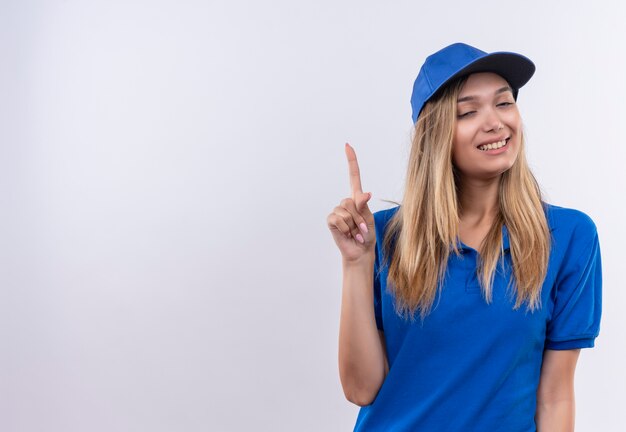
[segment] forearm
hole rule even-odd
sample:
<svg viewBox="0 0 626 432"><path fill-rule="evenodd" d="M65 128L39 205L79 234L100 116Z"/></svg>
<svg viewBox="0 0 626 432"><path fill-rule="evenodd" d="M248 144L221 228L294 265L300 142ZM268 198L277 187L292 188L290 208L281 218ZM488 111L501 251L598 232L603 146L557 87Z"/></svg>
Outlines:
<svg viewBox="0 0 626 432"><path fill-rule="evenodd" d="M384 379L385 369L384 354L375 320L373 302L373 281L374 261L372 257L358 264L343 263L343 282L339 339L339 368L341 381L346 398L352 402L361 406L370 404L380 388Z"/></svg>
<svg viewBox="0 0 626 432"><path fill-rule="evenodd" d="M542 402L538 401L535 419L537 428L537 432L574 432L575 414L575 401L573 397L571 398L553 402Z"/></svg>

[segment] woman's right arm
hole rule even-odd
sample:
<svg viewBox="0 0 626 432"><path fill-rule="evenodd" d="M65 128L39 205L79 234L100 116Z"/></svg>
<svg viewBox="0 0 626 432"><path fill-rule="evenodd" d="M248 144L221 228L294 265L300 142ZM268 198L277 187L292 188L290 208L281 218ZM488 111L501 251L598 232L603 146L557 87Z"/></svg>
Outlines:
<svg viewBox="0 0 626 432"><path fill-rule="evenodd" d="M374 313L373 298L373 281L374 257L366 256L359 262L347 262L343 259L343 279L341 312L339 336L339 365L340 377L345 396L348 400L357 405L362 406L371 404L376 396L384 380L388 370L384 340L384 333L377 329Z"/></svg>
<svg viewBox="0 0 626 432"><path fill-rule="evenodd" d="M346 143L346 154L348 158L352 197L344 199L340 203L327 218L328 225L342 256L343 280L339 340L339 369L341 382L346 398L359 406L370 405L380 389L388 369L383 332L377 329L374 312L373 291L373 284L376 238L374 218L367 205L371 195L362 191L358 164L354 150Z"/></svg>

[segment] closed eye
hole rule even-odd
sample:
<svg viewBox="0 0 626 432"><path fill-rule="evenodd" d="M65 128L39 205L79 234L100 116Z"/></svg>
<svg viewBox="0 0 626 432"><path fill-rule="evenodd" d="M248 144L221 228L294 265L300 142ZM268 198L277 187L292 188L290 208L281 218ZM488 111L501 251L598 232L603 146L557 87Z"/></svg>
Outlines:
<svg viewBox="0 0 626 432"><path fill-rule="evenodd" d="M458 118L463 118L468 116L476 112L477 111L469 111L463 114L459 115L458 114ZM499 106L505 106L514 105L514 103L512 102L503 102L499 104L496 105Z"/></svg>

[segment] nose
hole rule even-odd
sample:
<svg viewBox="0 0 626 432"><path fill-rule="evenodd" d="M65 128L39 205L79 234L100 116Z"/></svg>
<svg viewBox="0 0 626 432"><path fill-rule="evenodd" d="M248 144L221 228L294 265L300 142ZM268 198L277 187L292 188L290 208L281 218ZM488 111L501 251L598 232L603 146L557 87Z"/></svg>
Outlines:
<svg viewBox="0 0 626 432"><path fill-rule="evenodd" d="M504 127L500 117L494 109L490 109L486 111L484 123L485 132L496 131L496 132Z"/></svg>

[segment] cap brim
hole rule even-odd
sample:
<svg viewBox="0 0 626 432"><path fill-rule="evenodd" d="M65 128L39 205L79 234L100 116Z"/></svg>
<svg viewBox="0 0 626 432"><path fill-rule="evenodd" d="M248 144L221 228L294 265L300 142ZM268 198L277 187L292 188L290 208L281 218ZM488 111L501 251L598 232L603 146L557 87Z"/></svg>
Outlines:
<svg viewBox="0 0 626 432"><path fill-rule="evenodd" d="M433 94L438 92L442 88L451 81L462 76L478 72L493 72L498 74L507 80L510 85L516 90L525 85L533 75L536 69L534 63L528 58L520 54L509 52L495 52L486 55L470 63L460 70L439 86Z"/></svg>

